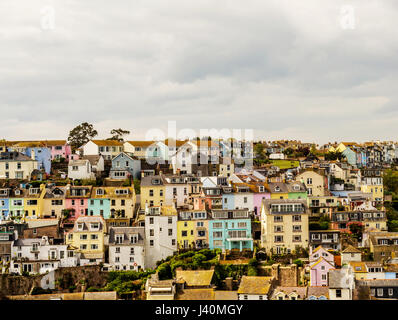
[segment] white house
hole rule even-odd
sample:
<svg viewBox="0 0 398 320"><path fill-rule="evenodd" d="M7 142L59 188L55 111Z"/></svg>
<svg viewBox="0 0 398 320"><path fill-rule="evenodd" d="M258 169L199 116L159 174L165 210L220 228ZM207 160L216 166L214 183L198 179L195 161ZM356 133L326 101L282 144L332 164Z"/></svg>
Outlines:
<svg viewBox="0 0 398 320"><path fill-rule="evenodd" d="M362 261L361 255L362 257L361 251L350 245L351 246L349 246L341 252L341 262L344 266L344 264L348 264L350 262L358 262Z"/></svg>
<svg viewBox="0 0 398 320"><path fill-rule="evenodd" d="M73 267L78 265L79 261L78 255L75 250L67 245L55 245L49 244L48 237L44 236L40 239L18 239L13 242L11 248L11 254L10 273L15 273L22 274L22 272L35 273L41 274L55 270L61 267Z"/></svg>
<svg viewBox="0 0 398 320"><path fill-rule="evenodd" d="M133 270L137 271L140 269L145 269L145 227L111 227L109 233L109 261L110 269L115 270Z"/></svg>
<svg viewBox="0 0 398 320"><path fill-rule="evenodd" d="M147 207L145 214L145 253L146 251L145 260L145 266L148 268L152 268L156 267L156 262L166 258L174 253L177 249L177 214L161 214L161 207Z"/></svg>
<svg viewBox="0 0 398 320"><path fill-rule="evenodd" d="M70 160L68 164L68 178L73 179L91 179L89 180L95 179L95 174L93 171L92 166L89 160L87 159L83 159L81 160Z"/></svg>
<svg viewBox="0 0 398 320"><path fill-rule="evenodd" d="M272 288L272 277L256 276L242 276L239 287L237 292L238 296L238 300L269 300L269 295Z"/></svg>
<svg viewBox="0 0 398 320"><path fill-rule="evenodd" d="M355 278L354 273L351 266L344 266L340 269L334 270L329 270L329 300L352 300L353 291L355 288Z"/></svg>
<svg viewBox="0 0 398 320"><path fill-rule="evenodd" d="M123 143L116 140L90 140L84 145L80 148L83 152L84 156L91 155L101 155L103 156L105 160L110 160L118 154L123 151Z"/></svg>

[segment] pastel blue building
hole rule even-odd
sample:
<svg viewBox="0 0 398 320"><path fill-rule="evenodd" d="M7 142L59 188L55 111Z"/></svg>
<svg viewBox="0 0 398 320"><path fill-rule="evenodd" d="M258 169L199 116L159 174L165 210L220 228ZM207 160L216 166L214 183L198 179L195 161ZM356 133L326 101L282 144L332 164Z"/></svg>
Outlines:
<svg viewBox="0 0 398 320"><path fill-rule="evenodd" d="M235 209L235 198L234 193L223 193L222 196L222 208L225 210L231 210Z"/></svg>
<svg viewBox="0 0 398 320"><path fill-rule="evenodd" d="M355 152L349 148L347 147L342 153L342 155L346 158L348 163L351 165L356 165L357 163L357 156Z"/></svg>
<svg viewBox="0 0 398 320"><path fill-rule="evenodd" d="M110 179L119 179L123 180L129 178L130 176L136 179L140 179L141 169L141 161L137 158L124 152L123 152L118 155L112 159L112 166L110 172Z"/></svg>
<svg viewBox="0 0 398 320"><path fill-rule="evenodd" d="M88 202L88 215L91 216L101 216L105 219L111 218L110 217L110 199L108 198L90 198Z"/></svg>
<svg viewBox="0 0 398 320"><path fill-rule="evenodd" d="M45 147L27 147L23 153L28 156L32 158L32 153L34 154L34 158L38 163L38 168L39 170L44 169L47 175L51 173L51 151L49 148Z"/></svg>
<svg viewBox="0 0 398 320"><path fill-rule="evenodd" d="M241 251L244 249L249 250L253 250L253 241L251 223L251 219L249 211L244 209L228 210L218 209L220 210L212 210L212 218L209 222L209 248L212 249L218 249L217 248L225 250L237 249Z"/></svg>
<svg viewBox="0 0 398 320"><path fill-rule="evenodd" d="M1 197L0 195L0 221L5 220L7 220L9 215L9 198Z"/></svg>

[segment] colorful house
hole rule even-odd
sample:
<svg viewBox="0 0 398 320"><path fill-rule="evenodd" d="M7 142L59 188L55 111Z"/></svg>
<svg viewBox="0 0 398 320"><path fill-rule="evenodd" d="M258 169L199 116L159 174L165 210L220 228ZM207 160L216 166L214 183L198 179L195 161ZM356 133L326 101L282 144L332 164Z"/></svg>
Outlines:
<svg viewBox="0 0 398 320"><path fill-rule="evenodd" d="M142 209L148 206L162 206L165 201L165 186L161 175L157 175L155 176L146 176L141 179L141 192L140 196L141 198L141 207Z"/></svg>
<svg viewBox="0 0 398 320"><path fill-rule="evenodd" d="M79 249L77 251L80 255L80 265L82 266L92 264L98 264L104 261L104 234L106 231L106 225L104 220L101 216L89 217L80 216L76 219L75 224L71 232L66 233L65 243Z"/></svg>
<svg viewBox="0 0 398 320"><path fill-rule="evenodd" d="M94 187L92 190L91 196L89 200L88 201L88 215L91 216L100 216L106 219L110 218L110 199L108 193L109 189L105 187Z"/></svg>
<svg viewBox="0 0 398 320"><path fill-rule="evenodd" d="M286 184L281 182L270 182L269 185L270 195L271 193L270 199L288 199L289 197L289 192Z"/></svg>
<svg viewBox="0 0 398 320"><path fill-rule="evenodd" d="M9 209L10 202L9 198L11 190L10 188L1 188L0 191L0 222L1 220L5 220L9 217L9 213L10 207Z"/></svg>
<svg viewBox="0 0 398 320"><path fill-rule="evenodd" d="M228 250L234 249L238 249L241 251L245 249L253 250L253 242L251 224L251 218L248 210L241 209L235 210L227 210L219 209L217 210L212 210L212 218L209 222L209 245L210 249L216 249L216 248Z"/></svg>
<svg viewBox="0 0 398 320"><path fill-rule="evenodd" d="M335 269L334 262L334 255L323 248L323 247L319 246L314 250L310 253L310 286L328 286L328 274L329 270Z"/></svg>
<svg viewBox="0 0 398 320"><path fill-rule="evenodd" d="M71 155L72 155L72 151L71 147L67 142L66 140L49 140L45 141L45 143L50 150L51 156L51 160L54 160L64 158L68 160L69 160Z"/></svg>
<svg viewBox="0 0 398 320"><path fill-rule="evenodd" d="M63 211L66 205L66 186L53 186L46 188L45 193L43 200L43 210L40 216L42 218L61 218L63 215Z"/></svg>
<svg viewBox="0 0 398 320"><path fill-rule="evenodd" d="M134 179L139 179L141 172L141 161L137 158L131 154L123 152L118 155L112 159L112 166L110 172L110 179L126 179L131 177Z"/></svg>
<svg viewBox="0 0 398 320"><path fill-rule="evenodd" d="M67 190L66 195L66 204L65 209L69 209L71 210L69 218L70 220L74 220L81 216L85 216L88 215L88 202L91 196L92 186L72 186L68 185L66 189Z"/></svg>
<svg viewBox="0 0 398 320"><path fill-rule="evenodd" d="M27 189L23 189L24 203L25 219L35 219L40 218L43 208L43 199L46 192L44 183L39 186L41 187L30 187Z"/></svg>
<svg viewBox="0 0 398 320"><path fill-rule="evenodd" d="M204 210L191 210L189 211L181 211L178 216L177 227L177 242L178 248L191 249L199 249L208 247L208 213Z"/></svg>

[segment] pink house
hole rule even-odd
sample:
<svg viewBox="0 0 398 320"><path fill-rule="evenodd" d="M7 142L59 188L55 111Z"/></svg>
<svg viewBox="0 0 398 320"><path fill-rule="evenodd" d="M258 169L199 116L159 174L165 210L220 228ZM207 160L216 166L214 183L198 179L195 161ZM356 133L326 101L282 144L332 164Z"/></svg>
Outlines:
<svg viewBox="0 0 398 320"><path fill-rule="evenodd" d="M74 220L81 216L86 216L88 213L88 202L91 196L92 186L72 186L68 185L67 188L66 198L66 202L65 209L73 209L70 215L69 219Z"/></svg>
<svg viewBox="0 0 398 320"><path fill-rule="evenodd" d="M72 153L71 146L67 144L67 140L48 140L50 141L46 141L46 146L50 149L51 153L51 160L62 158L69 160Z"/></svg>
<svg viewBox="0 0 398 320"><path fill-rule="evenodd" d="M310 286L328 286L328 274L329 270L335 269L334 264L334 255L327 251L323 247L319 246L314 251L310 252Z"/></svg>
<svg viewBox="0 0 398 320"><path fill-rule="evenodd" d="M251 190L253 193L253 208L255 216L256 216L260 217L261 213L262 201L265 199L270 199L271 197L267 184L263 182L257 182L259 183L251 184L250 186Z"/></svg>

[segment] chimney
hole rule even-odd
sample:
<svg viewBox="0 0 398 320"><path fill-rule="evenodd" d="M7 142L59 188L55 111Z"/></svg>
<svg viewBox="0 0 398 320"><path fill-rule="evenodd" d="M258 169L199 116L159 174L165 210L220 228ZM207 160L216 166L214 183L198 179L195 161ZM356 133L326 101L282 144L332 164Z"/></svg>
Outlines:
<svg viewBox="0 0 398 320"><path fill-rule="evenodd" d="M226 290L231 291L233 291L233 277L227 277L225 280L225 282Z"/></svg>
<svg viewBox="0 0 398 320"><path fill-rule="evenodd" d="M31 158L32 160L36 160L35 157L35 151L33 148L31 151Z"/></svg>

